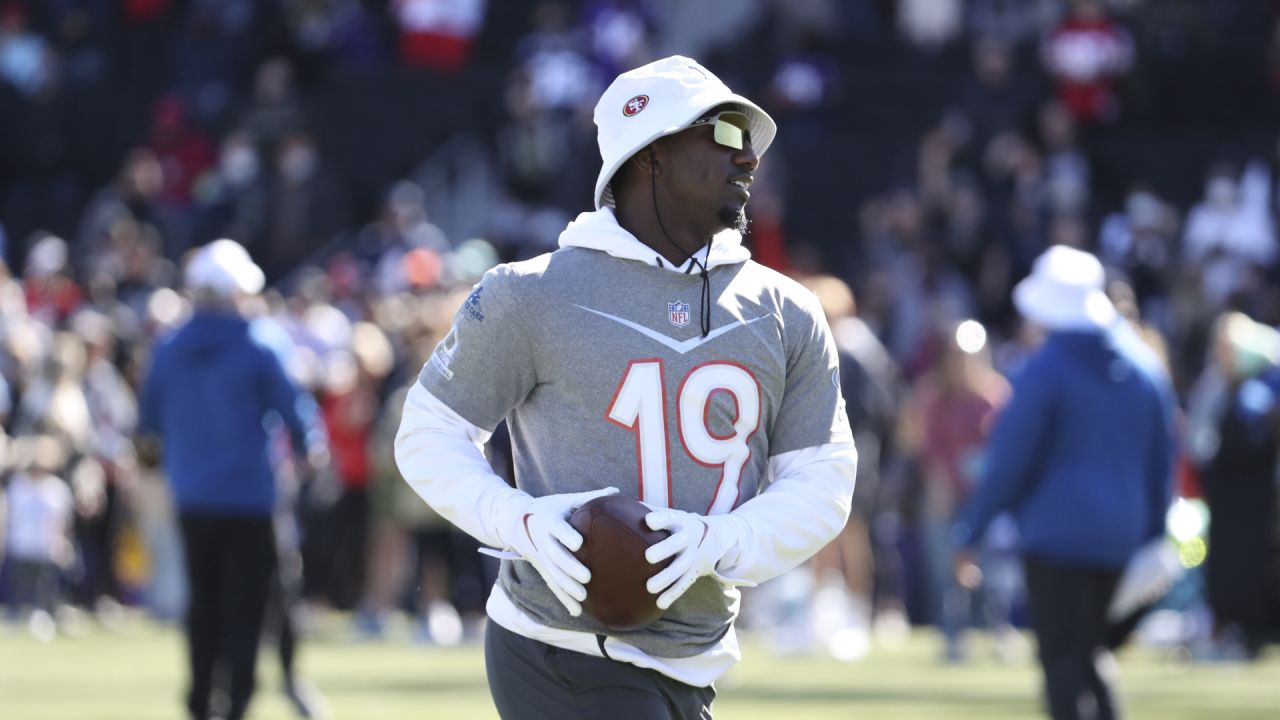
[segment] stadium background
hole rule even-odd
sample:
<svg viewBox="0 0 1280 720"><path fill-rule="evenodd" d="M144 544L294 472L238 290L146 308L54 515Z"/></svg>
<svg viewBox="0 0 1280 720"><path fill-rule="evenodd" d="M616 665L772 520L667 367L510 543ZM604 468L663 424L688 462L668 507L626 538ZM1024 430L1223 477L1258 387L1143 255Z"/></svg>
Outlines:
<svg viewBox="0 0 1280 720"><path fill-rule="evenodd" d="M7 477L36 433L58 436L68 459L63 474L77 492L76 557L66 576L66 599L90 613L121 604L163 619L180 613L160 482L137 464L129 444L133 387L153 339L185 316L178 272L187 249L224 235L245 243L274 284L263 306L287 325L300 346L291 369L320 397L332 427L343 427L333 482L356 510L324 521L395 562L411 564L407 543L383 529L436 527L397 499L387 443L399 389L411 379L468 287L487 266L553 249L560 228L587 205L599 163L590 110L615 73L671 52L692 55L772 113L781 127L753 192L751 245L757 259L786 271L830 273L852 285L862 315L890 349L909 386L933 367L947 323L972 317L986 324L995 368L1005 369L1023 350L1008 291L1048 242L1076 244L1098 252L1167 345L1172 373L1185 399L1205 366L1211 324L1224 310L1240 309L1268 326L1280 322L1273 180L1280 160L1280 5L1271 0L1114 0L1094 3L1053 0L593 0L558 2L488 0L3 0L0 11L0 256L4 258L0 410L8 446ZM912 481L887 473L882 508L900 533L887 541L905 560L893 590L915 623L930 620L911 519L920 499ZM309 550L327 570L308 589L321 606L357 609L380 569L335 544ZM455 576L453 604L474 610L484 582ZM1197 494L1190 470L1182 490ZM1082 23L1086 5L1102 15Z"/></svg>

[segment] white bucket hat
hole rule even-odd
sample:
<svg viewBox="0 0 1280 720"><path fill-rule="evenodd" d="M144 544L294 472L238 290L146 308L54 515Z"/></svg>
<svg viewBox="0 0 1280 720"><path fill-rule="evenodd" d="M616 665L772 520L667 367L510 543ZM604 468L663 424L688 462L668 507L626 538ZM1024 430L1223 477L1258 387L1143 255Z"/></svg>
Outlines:
<svg viewBox="0 0 1280 720"><path fill-rule="evenodd" d="M1048 249L1035 260L1031 274L1016 285L1013 292L1015 306L1023 316L1050 331L1105 328L1115 320L1116 311L1104 291L1105 273L1101 263L1090 253L1060 245Z"/></svg>
<svg viewBox="0 0 1280 720"><path fill-rule="evenodd" d="M255 264L243 246L231 239L218 239L196 250L188 262L184 275L185 284L190 288L205 288L225 297L230 297L238 293L253 295L261 291L265 283L263 271Z"/></svg>
<svg viewBox="0 0 1280 720"><path fill-rule="evenodd" d="M776 124L770 116L754 103L733 92L715 75L695 61L687 57L676 55L661 59L619 75L603 93L594 110L594 121L597 127L602 166L595 188L595 208L616 206L609 182L618 169L633 155L660 137L681 131L709 110L723 104L735 104L748 117L752 144L757 155L763 156L776 135Z"/></svg>

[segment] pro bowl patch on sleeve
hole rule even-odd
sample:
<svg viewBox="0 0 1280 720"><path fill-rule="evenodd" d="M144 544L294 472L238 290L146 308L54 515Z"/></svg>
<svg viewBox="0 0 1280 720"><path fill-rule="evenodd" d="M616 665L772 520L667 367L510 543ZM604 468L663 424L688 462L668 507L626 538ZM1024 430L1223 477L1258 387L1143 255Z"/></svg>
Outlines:
<svg viewBox="0 0 1280 720"><path fill-rule="evenodd" d="M483 290L483 286L476 286L472 293L468 297L463 305L463 309L469 317L477 321L483 321L485 316L481 309L481 294Z"/></svg>
<svg viewBox="0 0 1280 720"><path fill-rule="evenodd" d="M453 380L453 373L450 367L458 344L456 326L451 329L449 333L439 344L428 360L428 365L434 368L448 380Z"/></svg>

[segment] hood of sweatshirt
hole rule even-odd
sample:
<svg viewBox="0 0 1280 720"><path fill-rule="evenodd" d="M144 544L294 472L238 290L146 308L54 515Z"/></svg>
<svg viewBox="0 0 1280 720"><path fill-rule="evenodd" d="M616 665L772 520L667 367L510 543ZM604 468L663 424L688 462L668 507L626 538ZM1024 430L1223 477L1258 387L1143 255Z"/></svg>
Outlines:
<svg viewBox="0 0 1280 720"><path fill-rule="evenodd" d="M201 364L218 355L226 348L238 348L240 344L249 333L249 323L245 318L233 312L197 309L186 325L180 328L170 340L174 352L187 358L192 362Z"/></svg>
<svg viewBox="0 0 1280 720"><path fill-rule="evenodd" d="M679 272L689 272L695 259L709 270L718 266L738 264L750 259L750 253L742 244L742 235L735 230L727 229L713 236L711 244L698 249L683 265L675 267L619 224L612 208L606 207L599 210L582 213L566 227L559 237L559 247L577 247L600 251L617 258L638 261Z"/></svg>

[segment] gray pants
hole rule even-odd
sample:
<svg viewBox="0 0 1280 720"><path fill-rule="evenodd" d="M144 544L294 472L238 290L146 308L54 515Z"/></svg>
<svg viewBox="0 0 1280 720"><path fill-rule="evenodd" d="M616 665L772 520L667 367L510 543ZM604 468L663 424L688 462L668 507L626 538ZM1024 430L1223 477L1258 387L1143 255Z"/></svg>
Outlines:
<svg viewBox="0 0 1280 720"><path fill-rule="evenodd" d="M611 720L709 720L715 693L713 688L686 685L657 672L621 662L562 649L515 634L490 621L486 627L485 652L489 687L500 716L505 720L558 720L607 718Z"/></svg>

